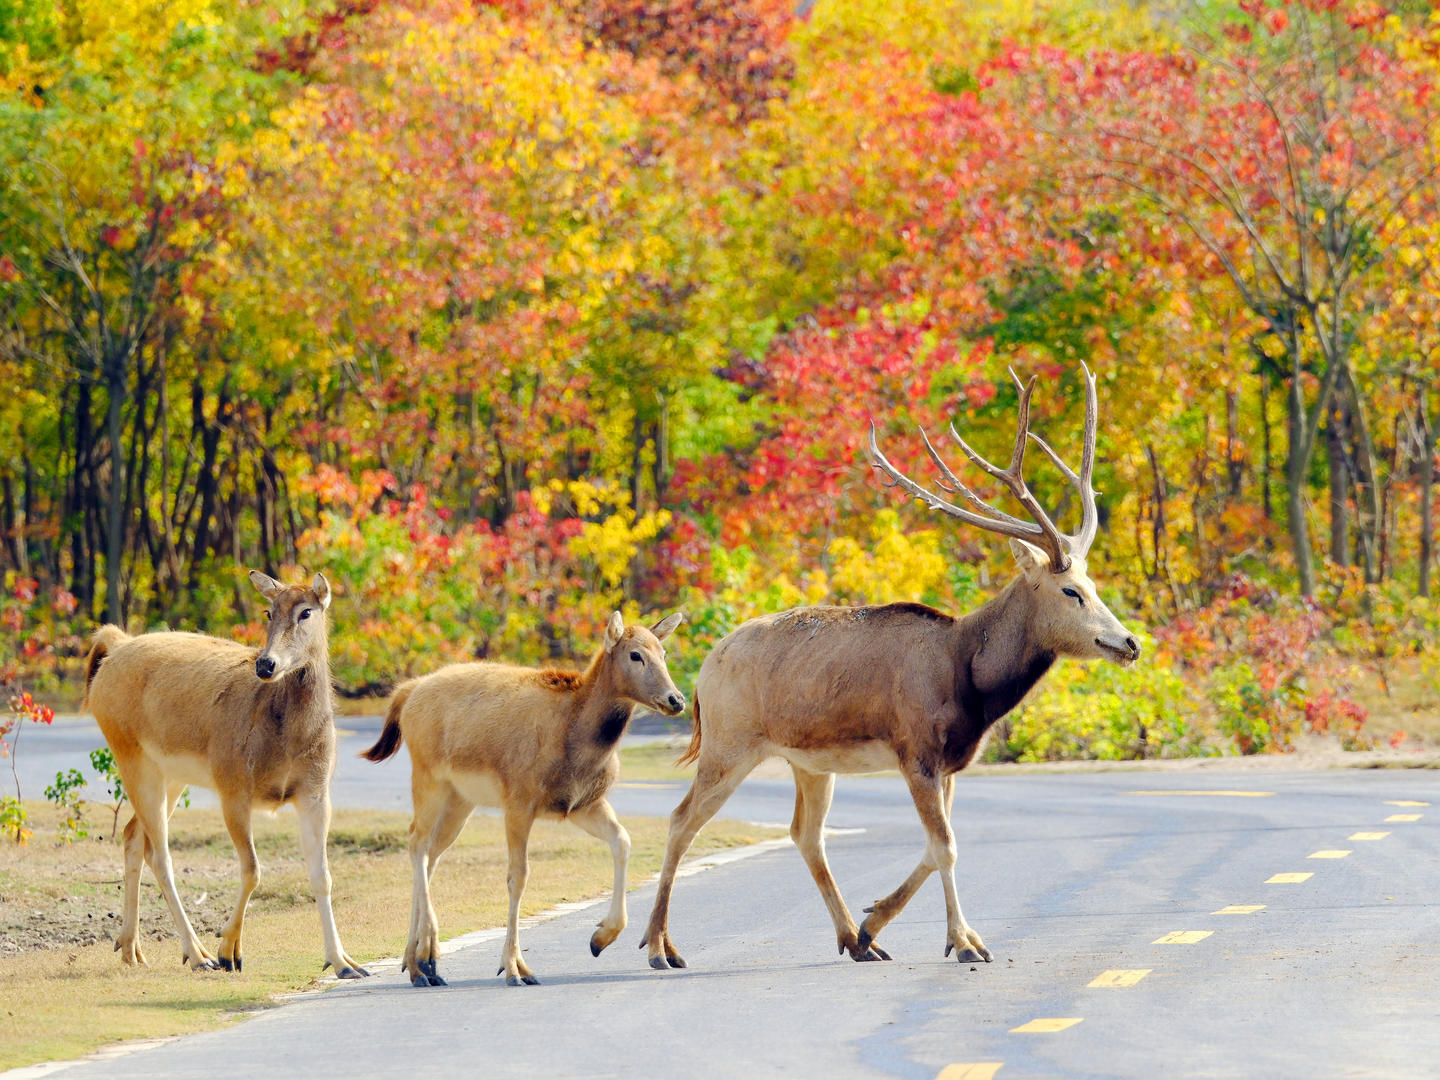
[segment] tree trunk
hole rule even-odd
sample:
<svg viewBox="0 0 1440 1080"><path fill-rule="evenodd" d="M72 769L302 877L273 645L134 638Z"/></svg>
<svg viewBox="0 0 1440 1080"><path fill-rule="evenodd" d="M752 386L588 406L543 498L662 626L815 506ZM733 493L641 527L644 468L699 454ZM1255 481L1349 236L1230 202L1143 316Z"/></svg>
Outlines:
<svg viewBox="0 0 1440 1080"><path fill-rule="evenodd" d="M1271 428L1268 410L1268 379L1262 365L1259 371L1259 402L1262 432L1262 474L1263 518L1268 522L1274 520L1271 487L1272 460ZM1269 550L1269 538L1267 533L1266 546Z"/></svg>
<svg viewBox="0 0 1440 1080"><path fill-rule="evenodd" d="M1229 499L1236 500L1241 496L1243 477L1243 458L1238 446L1238 392L1232 388L1226 391L1226 462Z"/></svg>
<svg viewBox="0 0 1440 1080"><path fill-rule="evenodd" d="M1294 366L1287 395L1287 424L1289 439L1286 464L1288 528L1301 596L1314 596L1315 584L1313 556L1305 511L1305 486L1309 460L1308 450L1314 443L1307 437L1308 417L1303 395L1301 368L1297 349L1292 349Z"/></svg>
<svg viewBox="0 0 1440 1080"><path fill-rule="evenodd" d="M631 506L637 517L641 512L641 502L643 494L643 479L644 475L643 452L646 439L646 426L641 413L637 405L634 413L632 423L631 501Z"/></svg>
<svg viewBox="0 0 1440 1080"><path fill-rule="evenodd" d="M1326 436L1329 470L1330 558L1338 567L1349 566L1349 535L1348 500L1351 485L1346 452L1346 415L1344 406L1338 401L1327 413Z"/></svg>
<svg viewBox="0 0 1440 1080"><path fill-rule="evenodd" d="M1430 573L1433 556L1433 529L1432 512L1434 460L1436 444L1436 429L1430 422L1428 412L1428 390L1422 381L1418 389L1418 407L1421 444L1421 453L1419 465L1420 502L1419 572L1418 587L1419 596L1430 597Z"/></svg>
<svg viewBox="0 0 1440 1080"><path fill-rule="evenodd" d="M112 356L106 360L104 375L108 395L107 418L107 435L109 442L110 472L107 502L106 531L106 617L108 621L123 626L126 620L121 587L121 573L124 543L124 479L123 454L121 449L125 392L125 372L122 357Z"/></svg>

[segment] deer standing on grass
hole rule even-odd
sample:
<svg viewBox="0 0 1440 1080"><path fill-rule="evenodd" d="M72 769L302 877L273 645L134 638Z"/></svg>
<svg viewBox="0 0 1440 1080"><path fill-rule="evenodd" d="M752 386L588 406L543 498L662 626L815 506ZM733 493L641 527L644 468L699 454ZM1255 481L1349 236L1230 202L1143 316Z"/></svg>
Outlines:
<svg viewBox="0 0 1440 1080"><path fill-rule="evenodd" d="M566 819L612 847L614 883L610 909L591 938L590 950L596 957L626 926L625 884L630 840L605 796L619 774L618 744L636 703L676 716L686 703L670 677L662 644L684 617L677 611L650 628L626 626L617 611L607 625L601 649L584 673L524 668L492 663L456 664L398 686L392 698L380 739L363 756L376 763L395 755L403 736L411 756L414 815L408 836L413 872L412 913L404 966L416 987L446 985L438 973L438 924L428 888L438 859L456 839L476 804L503 809L508 852L508 922L499 971L511 986L539 983L519 953L517 919L528 873L527 840L536 817Z"/></svg>
<svg viewBox="0 0 1440 1080"><path fill-rule="evenodd" d="M265 647L259 651L239 643L191 633L161 632L131 637L114 624L96 631L86 663L87 708L92 711L112 751L134 812L124 831L124 914L115 947L125 964L145 963L138 939L138 894L142 860L149 864L169 907L181 941L182 961L197 969L242 970L241 934L247 903L261 877L250 828L253 811L294 803L300 819L300 838L321 921L326 961L343 980L369 974L345 953L334 922L326 847L331 812L329 786L335 763L335 736L326 626L332 590L322 573L307 586L288 586L253 570L249 579L270 604ZM199 942L175 887L167 837L168 817L187 784L214 789L241 865L241 891L233 914L222 933L217 957Z"/></svg>
<svg viewBox="0 0 1440 1080"><path fill-rule="evenodd" d="M963 964L992 958L961 912L954 879L956 852L950 820L955 774L970 764L988 728L1018 704L1058 657L1105 658L1127 666L1140 656L1140 646L1100 600L1084 566L1099 523L1092 484L1097 412L1095 380L1086 368L1087 403L1082 464L1078 476L1027 425L1034 378L1020 388L1018 428L1010 464L1001 470L981 457L950 429L967 458L1009 490L1033 520L1020 519L988 505L950 471L926 438L925 447L941 473L940 489L963 497L975 510L961 507L909 480L880 453L872 424L869 450L876 469L930 508L1009 538L1021 574L992 601L960 619L919 604L801 608L750 620L722 639L704 661L696 684L693 739L682 761L699 760L693 785L672 816L657 896L645 939L651 968L686 967L668 935L668 907L677 865L695 836L754 767L770 756L784 757L794 769L797 802L790 831L830 911L840 950L858 961L890 959L874 940L934 871L941 873L947 916L946 956L954 949ZM897 769L906 781L928 839L917 869L857 927L838 890L825 859L822 833L836 774ZM1028 438L1034 441L1077 489L1083 505L1079 534L1062 535L1025 485L1020 471Z"/></svg>

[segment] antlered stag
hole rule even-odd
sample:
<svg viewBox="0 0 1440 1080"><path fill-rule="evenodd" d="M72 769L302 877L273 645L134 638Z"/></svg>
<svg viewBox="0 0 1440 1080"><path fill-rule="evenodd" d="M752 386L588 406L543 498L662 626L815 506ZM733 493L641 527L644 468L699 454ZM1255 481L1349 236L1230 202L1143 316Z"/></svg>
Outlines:
<svg viewBox="0 0 1440 1080"><path fill-rule="evenodd" d="M954 949L963 963L992 958L961 912L954 879L955 847L949 820L956 774L970 763L988 727L1014 707L1059 657L1102 658L1128 665L1141 655L1138 643L1099 599L1084 564L1099 522L1091 482L1095 451L1097 406L1094 378L1086 368L1087 406L1081 472L1077 475L1027 426L1034 379L1020 388L1018 428L1010 464L1001 470L978 455L950 428L966 457L1008 489L1034 520L1025 521L988 505L948 469L926 437L924 445L941 473L941 490L960 495L976 509L964 509L909 480L880 453L872 425L869 450L875 466L908 494L961 521L1009 537L1020 574L997 597L960 619L919 604L798 608L747 622L721 640L702 664L695 693L693 738L684 760L698 760L696 779L672 816L662 874L643 947L653 968L685 967L668 934L668 908L676 867L696 834L756 765L772 755L787 759L795 773L796 803L791 832L832 916L840 949L856 960L890 959L874 940L935 870L942 876L947 916L946 956ZM917 869L857 927L838 890L825 859L822 831L837 774L895 768L904 776L928 838ZM1076 488L1083 508L1079 534L1062 535L1025 485L1021 470L1027 439L1033 439Z"/></svg>
<svg viewBox="0 0 1440 1080"><path fill-rule="evenodd" d="M247 902L261 878L251 831L251 812L294 802L300 818L300 837L321 921L326 961L341 979L369 974L345 953L334 922L326 847L331 810L329 791L336 747L326 625L332 590L323 574L316 574L309 586L287 586L255 570L250 580L271 605L264 649L193 633L160 632L131 637L114 624L97 630L86 664L87 702L111 748L134 813L124 832L124 913L115 947L125 963L145 963L138 941L138 892L142 858L150 865L169 907L181 940L182 961L198 969L242 970L241 935ZM241 864L242 886L234 912L222 933L218 958L203 947L187 918L174 883L167 833L169 815L186 785L213 788Z"/></svg>
<svg viewBox="0 0 1440 1080"><path fill-rule="evenodd" d="M527 840L536 817L567 819L612 847L614 884L610 908L589 943L596 957L626 926L625 884L630 840L605 796L619 774L618 744L636 703L676 716L686 703L670 677L662 644L684 617L677 611L650 628L626 625L617 611L607 625L602 647L584 673L524 668L494 663L457 664L400 685L394 693L380 738L363 756L377 763L397 753L402 737L410 749L414 811L409 842L413 873L412 914L404 965L415 987L446 985L438 973L438 923L428 890L437 861L458 836L476 804L503 809L508 852L509 913L500 971L510 986L539 982L521 956L518 944L518 910L528 874Z"/></svg>

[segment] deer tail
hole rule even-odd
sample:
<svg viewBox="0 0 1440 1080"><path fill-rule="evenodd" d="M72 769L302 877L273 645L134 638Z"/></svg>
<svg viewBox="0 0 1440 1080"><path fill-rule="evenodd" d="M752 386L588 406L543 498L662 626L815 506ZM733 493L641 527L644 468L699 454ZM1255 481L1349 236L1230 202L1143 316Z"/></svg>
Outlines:
<svg viewBox="0 0 1440 1080"><path fill-rule="evenodd" d="M96 630L91 639L91 646L85 662L85 696L81 708L88 712L91 685L102 663L114 648L128 640L129 636L120 627L113 624L105 624Z"/></svg>
<svg viewBox="0 0 1440 1080"><path fill-rule="evenodd" d="M382 731L378 740L369 750L362 752L360 756L373 762L378 762L388 759L396 753L402 740L400 719L403 708L413 688L413 682L406 682L396 689L391 699Z"/></svg>
<svg viewBox="0 0 1440 1080"><path fill-rule="evenodd" d="M700 751L702 737L699 693L698 688L693 698L693 731L691 740L687 749L674 763L678 766L687 765L697 760Z"/></svg>

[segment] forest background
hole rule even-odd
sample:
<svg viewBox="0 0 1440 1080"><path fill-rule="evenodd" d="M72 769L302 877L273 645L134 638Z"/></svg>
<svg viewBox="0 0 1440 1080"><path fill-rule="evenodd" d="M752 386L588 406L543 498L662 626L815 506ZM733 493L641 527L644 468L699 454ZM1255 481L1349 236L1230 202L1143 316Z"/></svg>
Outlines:
<svg viewBox="0 0 1440 1080"><path fill-rule="evenodd" d="M1078 459L1085 361L1099 376L1100 535L1089 566L1108 603L1143 635L1146 659L1133 667L1062 665L990 742L992 758L1143 757L1285 750L1308 732L1371 746L1370 709L1432 714L1440 615L1432 596L1440 315L1440 17L1416 0L1159 0L893 0L548 0L0 0L0 674L15 691L8 726L42 717L37 699L70 697L88 633L102 620L263 639L262 614L242 571L325 572L334 585L332 664L343 693L382 694L399 678L463 658L582 661L609 612L687 611L672 665L684 687L713 643L746 618L799 603L921 600L958 613L978 604L1012 572L1006 545L909 504L878 481L863 449L872 419L888 455L917 480L934 480L917 430L939 437L950 420L980 451L1002 458L1014 432L1016 393L1006 368L1041 375L1032 425L1069 460ZM1028 482L1059 516L1078 512L1063 476L1032 456ZM1400 747L1419 737L1393 718L1381 734Z"/></svg>

